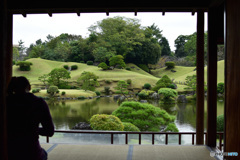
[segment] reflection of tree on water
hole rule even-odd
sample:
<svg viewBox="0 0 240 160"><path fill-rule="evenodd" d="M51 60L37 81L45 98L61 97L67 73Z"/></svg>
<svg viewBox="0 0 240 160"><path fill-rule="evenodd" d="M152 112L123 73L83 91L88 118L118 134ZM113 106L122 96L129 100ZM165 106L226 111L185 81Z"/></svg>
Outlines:
<svg viewBox="0 0 240 160"><path fill-rule="evenodd" d="M178 114L177 115L177 119L179 124L189 124L194 128L196 128L196 105L194 104L184 103L180 103L178 104L177 105L177 110Z"/></svg>

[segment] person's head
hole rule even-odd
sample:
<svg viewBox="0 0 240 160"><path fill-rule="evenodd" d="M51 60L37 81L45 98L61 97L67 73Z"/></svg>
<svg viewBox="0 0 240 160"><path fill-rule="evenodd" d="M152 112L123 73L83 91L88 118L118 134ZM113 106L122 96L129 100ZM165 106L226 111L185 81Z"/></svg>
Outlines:
<svg viewBox="0 0 240 160"><path fill-rule="evenodd" d="M22 76L18 77L12 77L12 78L8 86L8 92L9 96L11 94L16 94L29 92L31 90L31 86L28 80L26 80L28 79Z"/></svg>

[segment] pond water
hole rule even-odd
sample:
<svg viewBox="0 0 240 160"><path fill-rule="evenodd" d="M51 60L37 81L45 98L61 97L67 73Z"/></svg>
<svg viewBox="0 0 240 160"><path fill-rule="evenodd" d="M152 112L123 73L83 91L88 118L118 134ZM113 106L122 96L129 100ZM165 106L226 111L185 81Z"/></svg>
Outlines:
<svg viewBox="0 0 240 160"><path fill-rule="evenodd" d="M119 106L116 101L114 101L112 97L103 97L96 99L91 99L72 101L60 101L48 102L48 103L56 129L66 130L70 130L76 123L83 122L88 122L92 115L99 114L111 114L114 110L118 108ZM148 103L150 103L157 107L164 109L170 114L175 115L176 117L175 123L178 128L180 132L187 132L196 131L196 103L179 104L165 105L161 104L157 101L153 101ZM223 114L224 110L224 100L217 100L217 115ZM205 124L204 128L206 129L207 113L207 102L205 99L205 106L204 113L205 111L204 124Z"/></svg>

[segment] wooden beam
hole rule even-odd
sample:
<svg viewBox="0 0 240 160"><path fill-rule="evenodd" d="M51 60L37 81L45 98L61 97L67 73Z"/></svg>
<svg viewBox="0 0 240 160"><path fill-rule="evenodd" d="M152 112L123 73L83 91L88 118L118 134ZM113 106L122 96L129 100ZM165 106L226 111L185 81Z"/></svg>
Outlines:
<svg viewBox="0 0 240 160"><path fill-rule="evenodd" d="M200 11L197 11L197 56L197 90L196 88L197 94L197 103L196 128L196 144L201 145L205 144L204 143L204 13L202 10L198 10Z"/></svg>
<svg viewBox="0 0 240 160"><path fill-rule="evenodd" d="M208 90L207 95L207 145L211 147L215 147L216 145L216 128L217 108L217 29L216 22L217 12L216 8L210 8L208 14L208 59L207 76L208 74L207 81Z"/></svg>
<svg viewBox="0 0 240 160"><path fill-rule="evenodd" d="M240 31L239 33L240 23L239 19L240 15L240 0L227 0L225 8L225 20L226 18L225 27L225 53L226 57L225 64L225 112L224 110L225 119L224 152L238 152L238 157L232 156L234 157L227 156L223 158L230 160L239 160L240 158L240 100L240 47L239 42L240 44Z"/></svg>

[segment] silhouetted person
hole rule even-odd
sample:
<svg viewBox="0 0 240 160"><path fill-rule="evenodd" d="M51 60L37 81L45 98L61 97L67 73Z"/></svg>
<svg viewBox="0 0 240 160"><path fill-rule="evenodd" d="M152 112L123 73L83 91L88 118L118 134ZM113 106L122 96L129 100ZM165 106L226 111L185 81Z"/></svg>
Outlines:
<svg viewBox="0 0 240 160"><path fill-rule="evenodd" d="M41 98L36 97L36 96L29 92L31 88L29 81L24 77L13 77L8 87L7 106L7 120L8 142L8 150L9 160L43 160L47 159L47 152L43 149L41 147L39 143L39 135L46 136L52 136L54 133L54 127L48 106L45 101ZM40 129L39 124L43 125Z"/></svg>

